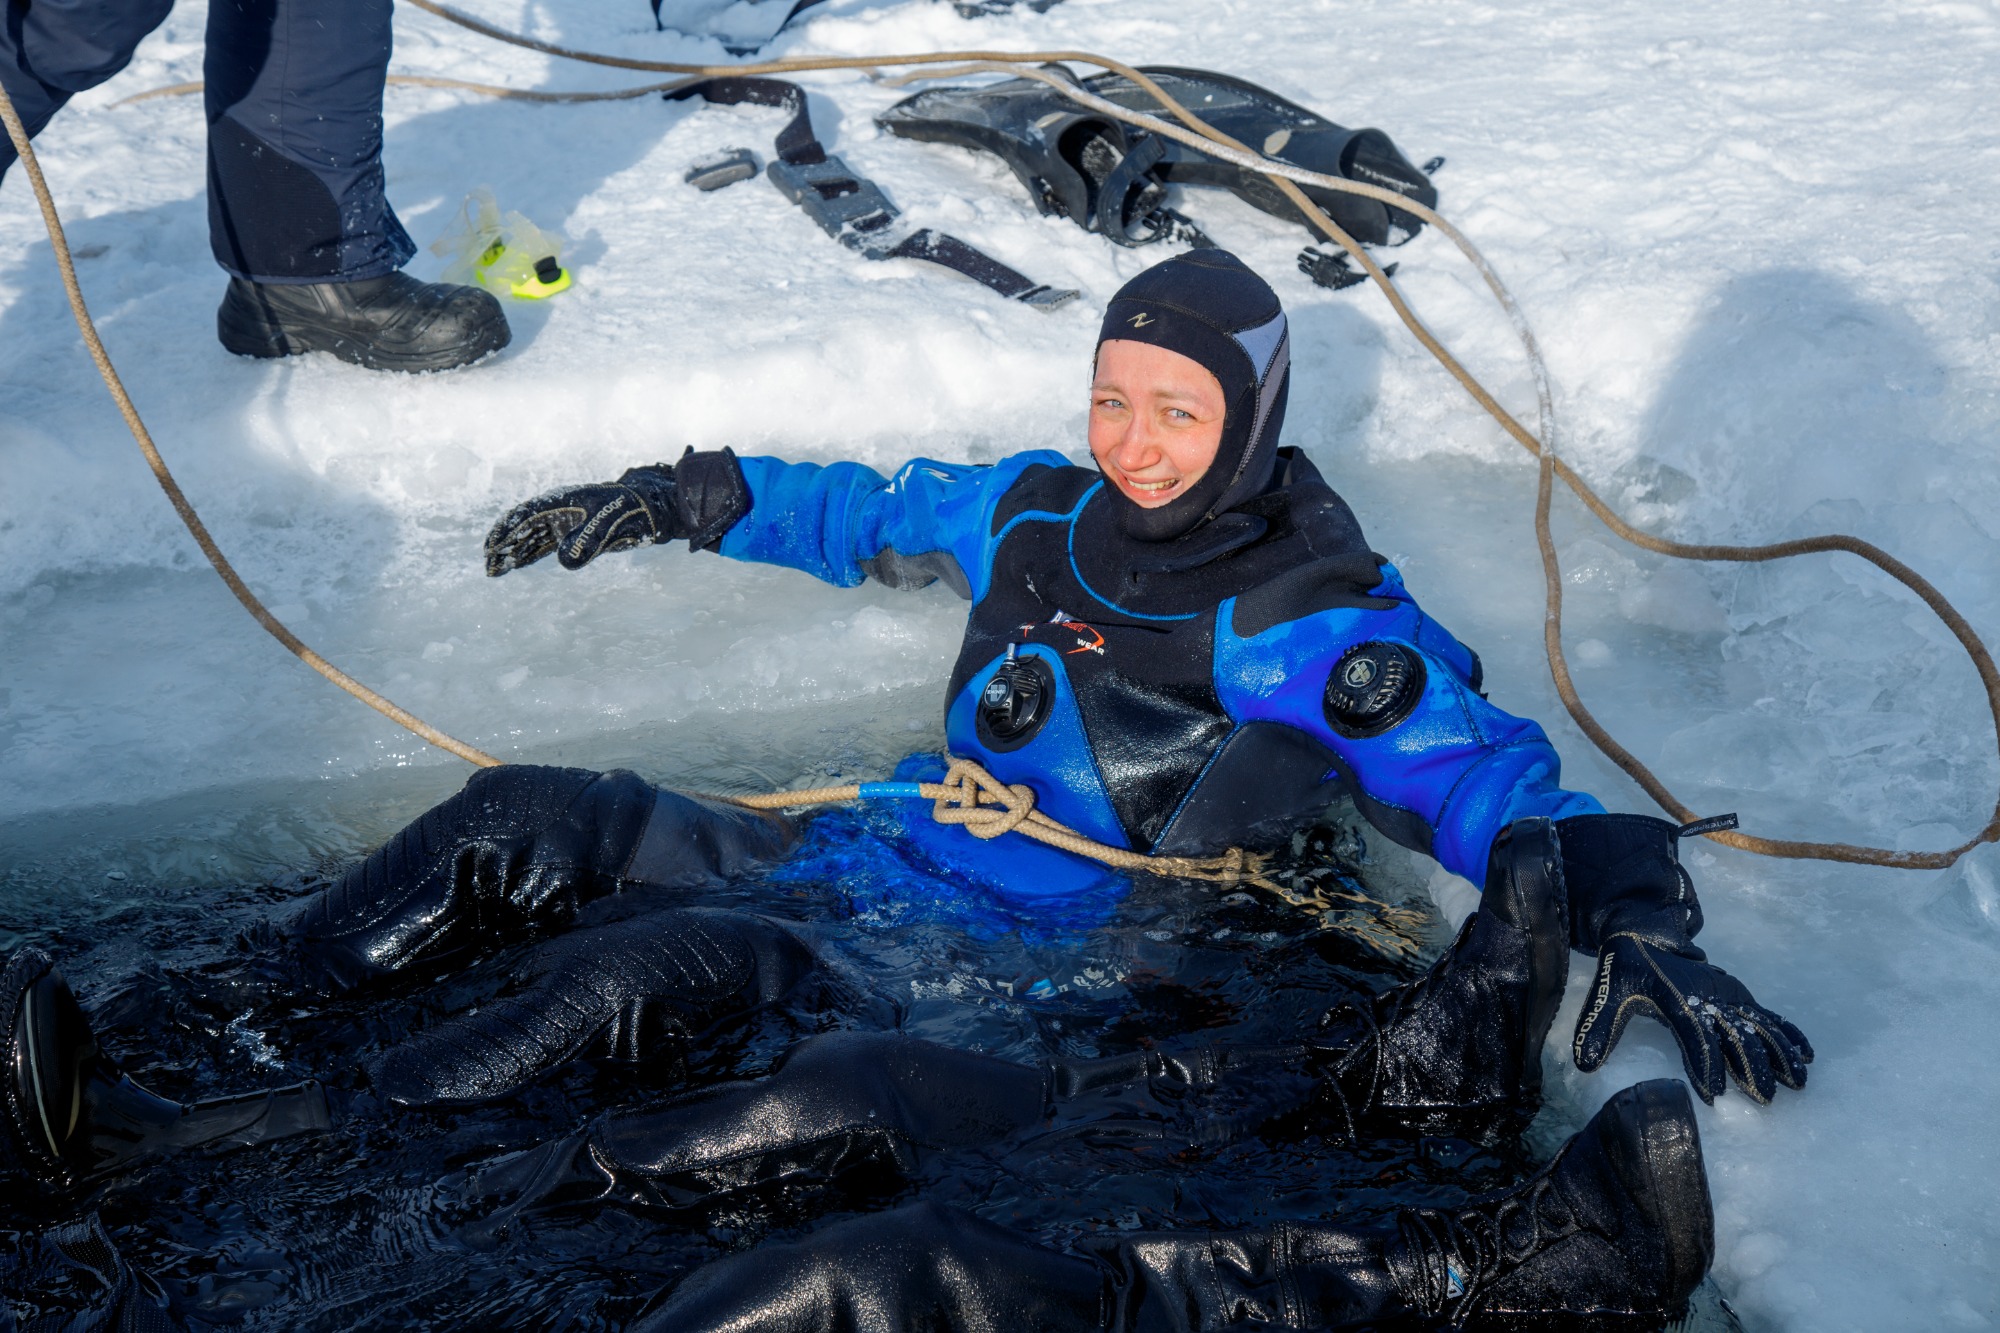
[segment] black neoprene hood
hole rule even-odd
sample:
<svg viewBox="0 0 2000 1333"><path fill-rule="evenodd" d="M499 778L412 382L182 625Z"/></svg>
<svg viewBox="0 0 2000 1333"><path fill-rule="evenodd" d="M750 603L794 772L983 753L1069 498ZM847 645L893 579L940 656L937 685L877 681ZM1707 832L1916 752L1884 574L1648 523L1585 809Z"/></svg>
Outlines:
<svg viewBox="0 0 2000 1333"><path fill-rule="evenodd" d="M1106 486L1124 532L1145 541L1170 541L1266 489L1272 481L1289 380L1288 326L1279 298L1268 284L1232 254L1218 249L1199 249L1171 258L1143 271L1117 292L1107 307L1097 343L1118 339L1147 343L1187 356L1208 369L1221 385L1227 407L1222 436L1214 463L1185 493L1158 508L1142 508L1114 485Z"/></svg>

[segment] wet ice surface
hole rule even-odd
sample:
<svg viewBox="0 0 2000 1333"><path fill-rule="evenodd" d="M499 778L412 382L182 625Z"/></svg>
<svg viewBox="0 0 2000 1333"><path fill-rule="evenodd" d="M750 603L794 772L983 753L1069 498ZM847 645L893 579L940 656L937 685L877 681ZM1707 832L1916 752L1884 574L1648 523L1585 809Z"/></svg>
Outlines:
<svg viewBox="0 0 2000 1333"><path fill-rule="evenodd" d="M198 102L109 103L199 73L202 8L185 4L121 77L78 100L41 141L77 247L106 247L79 270L114 356L188 490L253 586L319 650L434 723L510 758L636 768L657 780L736 790L868 772L937 739L940 691L962 614L945 592L829 591L800 576L666 551L485 581L476 548L489 519L524 494L703 446L890 465L916 452L972 460L1081 443L1083 369L1101 300L1151 258L1040 217L997 163L876 135L868 119L897 95L849 75L812 81L819 134L920 223L946 229L1082 301L1042 317L922 265L862 263L759 181L706 197L679 184L685 166L727 145L768 151L776 113L654 103L533 108L405 89L389 97L390 191L423 244L476 184L572 239L577 289L545 305L511 305L515 347L477 372L428 380L374 376L318 357L276 366L234 361L213 344ZM1104 0L971 23L925 0L831 0L783 48L803 52L1064 44L1251 75L1345 123L1380 125L1416 160L1443 154L1442 205L1511 280L1550 354L1570 457L1635 521L1680 538L1750 542L1840 528L1879 542L1934 579L1989 636L2000 623L2000 472L1995 471L1994 133L1977 91L1999 84L2000 20L1976 5L1765 11L1740 6L1284 7ZM463 772L308 675L252 627L198 558L144 472L77 344L29 198L16 178L0 196L0 949L30 937L76 955L89 1001L156 956L187 963L270 895L236 889L338 864L458 785ZM1809 1090L1760 1110L1733 1093L1701 1116L1718 1213L1717 1279L1753 1329L1985 1328L1996 1318L1993 1099L2000 1090L2000 858L1991 850L1942 875L1767 862L1712 848L1692 852L1712 955L1808 1032L1820 1053ZM1577 682L1602 719L1702 812L1739 809L1751 831L1922 847L1950 846L1983 822L1997 774L1972 672L1921 607L1852 561L1822 558L1755 568L1680 567L1631 551L1559 503ZM1530 469L1367 292L1323 293L1291 271L1302 232L1205 191L1179 205L1275 280L1295 319L1292 442L1305 444L1428 609L1484 655L1496 702L1549 723L1573 782L1620 808L1650 808L1560 717L1541 659ZM1429 234L1398 253L1403 290L1508 403L1531 401L1503 321L1447 246ZM623 77L507 51L410 12L399 27L397 69L554 88L617 86ZM714 45L655 33L638 5L481 6L480 13L550 38L639 56L713 58ZM1574 1126L1618 1086L1678 1068L1664 1033L1636 1025L1602 1074L1578 1079L1564 1061L1578 987L1551 1043L1550 1137ZM639 1229L552 1243L607 1273L670 1269L692 1242ZM444 1145L369 1130L385 1178L417 1191ZM365 1235L374 1215L334 1177L322 1204ZM160 1260L138 1188L108 1209ZM297 1145L273 1160L317 1180L331 1146ZM351 1290L386 1282L355 1245ZM223 1271L199 1245L180 1280ZM244 1156L222 1178L277 1181ZM271 1076L239 1053L235 1087Z"/></svg>

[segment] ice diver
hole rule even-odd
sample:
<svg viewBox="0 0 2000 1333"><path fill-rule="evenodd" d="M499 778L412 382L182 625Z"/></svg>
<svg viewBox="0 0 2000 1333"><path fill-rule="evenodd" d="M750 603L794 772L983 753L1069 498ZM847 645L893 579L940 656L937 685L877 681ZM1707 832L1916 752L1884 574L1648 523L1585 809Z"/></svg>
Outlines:
<svg viewBox="0 0 2000 1333"><path fill-rule="evenodd" d="M571 570L610 550L684 538L696 549L797 567L838 585L948 583L973 603L947 703L947 741L1100 841L1166 853L1272 844L1346 792L1376 828L1485 886L1481 907L1437 967L1281 1051L1155 1053L1005 1072L943 1047L879 1036L819 1038L765 1080L702 1093L657 1117L620 1119L531 1155L511 1188L523 1204L725 1186L751 1164L824 1166L872 1136L908 1151L991 1140L1134 1088L1200 1115L1187 1090L1290 1086L1331 1127L1488 1114L1533 1102L1540 1048L1563 984L1565 943L1599 959L1574 1041L1579 1068L1599 1067L1632 1014L1653 1013L1675 1032L1693 1090L1711 1100L1732 1080L1758 1101L1805 1083L1810 1044L1693 944L1702 916L1670 822L1618 813L1560 785L1558 760L1543 731L1482 697L1477 658L1427 618L1303 454L1277 447L1290 373L1286 321L1274 291L1231 255L1204 249L1150 267L1112 298L1099 335L1090 415L1094 471L1041 451L980 468L918 460L886 479L868 469L699 453L517 506L488 538L488 569L498 575L552 553ZM301 985L342 993L435 974L497 944L545 934L520 992L393 1049L373 1072L389 1097L419 1104L495 1097L588 1049L643 1055L650 1042L783 997L813 965L809 951L778 922L695 906L704 889L760 873L811 841L813 825L660 790L627 773L512 766L484 771L310 900L287 927L286 965ZM1670 1083L1623 1092L1534 1180L1459 1210L1408 1209L1387 1233L1290 1226L1263 1233L1133 1238L1090 1261L1049 1254L985 1225L928 1210L835 1227L755 1269L728 1260L689 1279L655 1318L658 1327L737 1301L740 1328L841 1328L856 1309L1009 1311L1052 1328L1223 1327L1242 1316L1294 1327L1397 1317L1568 1310L1670 1312L1707 1269L1711 1225L1690 1099ZM0 983L0 1031L9 1043L0 1138L16 1169L59 1184L126 1163L154 1144L115 1123L122 1082L45 956L25 950ZM987 845L913 817L906 837L947 875L1048 893L1086 881L1097 868L1029 843ZM660 910L561 935L593 898L643 894ZM1040 1273L1053 1306L1026 1311L1022 1277Z"/></svg>

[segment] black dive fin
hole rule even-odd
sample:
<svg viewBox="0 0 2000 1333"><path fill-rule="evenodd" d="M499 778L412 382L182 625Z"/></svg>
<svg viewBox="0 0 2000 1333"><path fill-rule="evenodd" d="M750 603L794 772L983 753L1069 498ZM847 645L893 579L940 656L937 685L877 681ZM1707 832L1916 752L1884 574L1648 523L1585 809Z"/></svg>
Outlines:
<svg viewBox="0 0 2000 1333"><path fill-rule="evenodd" d="M1295 207L1262 175L1146 133L1068 101L1038 80L1013 79L983 86L933 88L899 102L876 119L883 129L897 136L992 151L1008 164L1044 213L1061 214L1126 246L1172 237L1184 220L1164 209L1166 183L1225 187L1264 212L1291 220L1298 216ZM1380 130L1345 128L1244 80L1212 72L1171 67L1142 67L1164 90L1215 128L1268 155L1314 171L1389 188L1428 207L1436 203L1435 187ZM1367 244L1401 243L1422 228L1421 220L1407 211L1322 187L1304 186L1305 192L1355 238ZM1164 116L1151 95L1120 75L1104 74L1080 81L1063 66L1043 67L1120 106Z"/></svg>
<svg viewBox="0 0 2000 1333"><path fill-rule="evenodd" d="M1175 223L1161 216L1167 190L1150 172L1171 146L1067 101L1038 80L1012 79L981 87L936 87L903 100L876 118L881 128L900 137L994 152L1014 171L1042 213L1066 217L1123 245L1141 245L1169 238ZM1042 67L1074 83L1076 77L1062 65Z"/></svg>
<svg viewBox="0 0 2000 1333"><path fill-rule="evenodd" d="M778 134L766 173L776 187L834 239L870 260L909 258L938 264L973 280L1002 296L1047 312L1077 297L1076 290L1059 290L1037 283L957 238L928 229L910 230L896 225L900 212L875 184L848 167L838 156L828 154L813 132L805 92L797 85L774 79L751 77L719 77L685 85L664 94L667 101L698 97L715 104L767 106L791 112L791 119Z"/></svg>
<svg viewBox="0 0 2000 1333"><path fill-rule="evenodd" d="M119 1169L142 1158L199 1146L243 1146L327 1129L331 1123L323 1088L316 1082L185 1105L155 1095L125 1075L99 1047L88 1020L64 979L41 950L19 950L0 973L0 1140L0 1173L21 1172L46 1191L59 1191Z"/></svg>
<svg viewBox="0 0 2000 1333"><path fill-rule="evenodd" d="M1433 208L1438 196L1428 176L1408 161L1382 130L1345 128L1249 82L1218 73L1171 67L1141 67L1161 88L1217 130L1267 155L1312 171L1389 189ZM1283 219L1296 219L1297 209L1262 175L1176 144L1158 169L1163 178L1174 183L1222 186L1262 211ZM1397 244L1414 236L1423 224L1415 215L1375 201L1315 186L1303 186L1304 193L1329 212L1342 228L1364 244ZM1158 112L1153 97L1120 75L1106 73L1086 81L1085 86L1102 97L1135 110Z"/></svg>

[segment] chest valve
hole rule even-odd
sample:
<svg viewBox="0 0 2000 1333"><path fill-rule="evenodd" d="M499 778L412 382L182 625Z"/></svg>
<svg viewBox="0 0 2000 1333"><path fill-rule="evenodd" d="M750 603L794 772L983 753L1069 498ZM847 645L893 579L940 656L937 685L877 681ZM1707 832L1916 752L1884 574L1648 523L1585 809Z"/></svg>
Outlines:
<svg viewBox="0 0 2000 1333"><path fill-rule="evenodd" d="M1039 656L1018 657L1015 646L1009 646L1006 658L981 692L976 717L976 729L980 742L998 753L1014 750L1026 745L1046 722L1055 705L1055 681L1052 668Z"/></svg>

